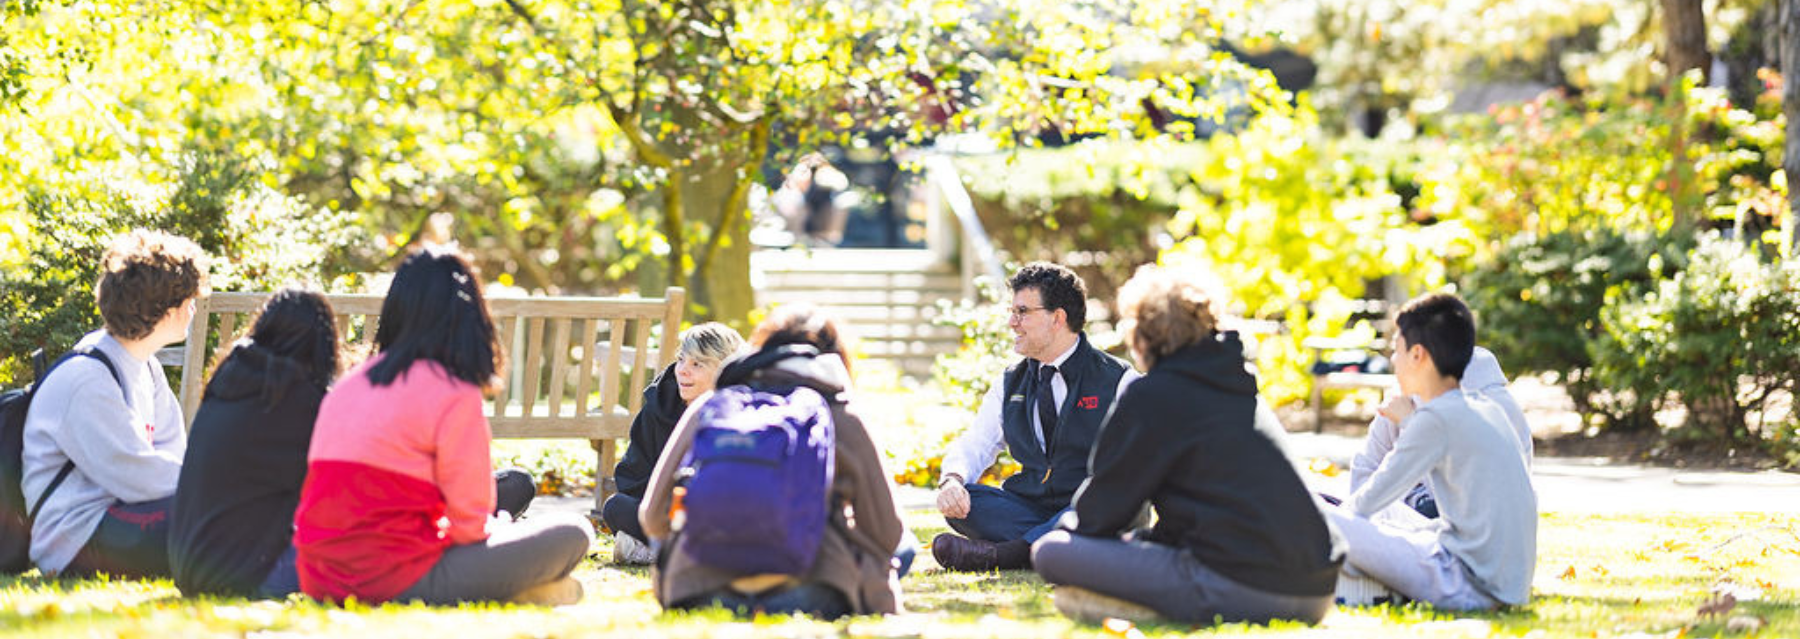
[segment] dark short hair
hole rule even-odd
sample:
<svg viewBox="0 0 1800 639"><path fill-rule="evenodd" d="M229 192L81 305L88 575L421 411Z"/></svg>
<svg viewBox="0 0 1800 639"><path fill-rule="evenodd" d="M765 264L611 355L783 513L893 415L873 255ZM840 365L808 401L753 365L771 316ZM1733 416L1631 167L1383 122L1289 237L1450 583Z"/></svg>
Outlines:
<svg viewBox="0 0 1800 639"><path fill-rule="evenodd" d="M1032 262L1024 266L1008 280L1009 289L1015 293L1027 289L1037 289L1046 310L1065 310L1069 331L1081 332L1085 325L1086 297L1087 293L1084 281L1070 269L1057 264L1045 262Z"/></svg>
<svg viewBox="0 0 1800 639"><path fill-rule="evenodd" d="M118 339L133 340L149 336L157 324L171 310L200 295L206 287L206 261L204 252L191 240L159 231L136 229L113 240L104 256L95 290L96 304L108 332Z"/></svg>
<svg viewBox="0 0 1800 639"><path fill-rule="evenodd" d="M847 372L850 367L847 339L840 329L837 321L817 307L810 304L802 303L786 305L778 308L756 327L750 339L751 345L760 350L767 350L787 345L809 345L817 349L820 354L835 353L842 359Z"/></svg>
<svg viewBox="0 0 1800 639"><path fill-rule="evenodd" d="M1476 325L1472 312L1460 298L1450 294L1434 293L1415 298L1402 307L1395 321L1398 331L1409 347L1416 344L1422 346L1431 358L1439 373L1460 380L1473 354L1476 336Z"/></svg>
<svg viewBox="0 0 1800 639"><path fill-rule="evenodd" d="M504 363L496 332L475 268L456 250L438 247L427 247L408 256L397 270L383 303L375 343L383 359L369 369L368 375L374 386L386 386L420 359L436 361L453 377L489 390L500 386L499 373Z"/></svg>

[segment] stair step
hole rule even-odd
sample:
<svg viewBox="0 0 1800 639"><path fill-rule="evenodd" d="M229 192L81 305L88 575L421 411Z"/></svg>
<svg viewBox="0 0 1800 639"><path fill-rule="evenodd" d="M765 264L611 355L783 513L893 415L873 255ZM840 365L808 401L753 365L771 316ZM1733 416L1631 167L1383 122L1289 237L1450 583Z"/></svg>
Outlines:
<svg viewBox="0 0 1800 639"><path fill-rule="evenodd" d="M832 272L772 272L764 271L760 288L805 289L814 290L873 289L903 289L939 291L947 294L960 296L962 291L961 281L957 275L932 274L915 272L866 272L854 273Z"/></svg>
<svg viewBox="0 0 1800 639"><path fill-rule="evenodd" d="M963 342L958 327L934 325L931 320L938 315L937 301L962 299L964 289L960 271L929 250L861 250L825 249L813 251L759 251L753 254L757 304L766 306L802 302L816 304L844 322L846 332L856 339L859 352L866 357L888 361L905 374L920 377L928 375L937 356L957 351Z"/></svg>
<svg viewBox="0 0 1800 639"><path fill-rule="evenodd" d="M954 300L961 296L941 292L894 288L843 289L837 290L801 289L785 287L768 287L759 291L759 303L771 304L808 302L824 306L881 306L900 305L934 307L937 300Z"/></svg>
<svg viewBox="0 0 1800 639"><path fill-rule="evenodd" d="M955 327L937 326L929 324L862 324L851 322L846 329L855 333L856 337L862 340L913 340L961 344L961 334Z"/></svg>
<svg viewBox="0 0 1800 639"><path fill-rule="evenodd" d="M879 272L957 274L957 270L932 251L911 249L827 249L810 251L798 250L781 250L759 251L752 254L753 267L765 273L795 271L803 271L834 273L841 272Z"/></svg>

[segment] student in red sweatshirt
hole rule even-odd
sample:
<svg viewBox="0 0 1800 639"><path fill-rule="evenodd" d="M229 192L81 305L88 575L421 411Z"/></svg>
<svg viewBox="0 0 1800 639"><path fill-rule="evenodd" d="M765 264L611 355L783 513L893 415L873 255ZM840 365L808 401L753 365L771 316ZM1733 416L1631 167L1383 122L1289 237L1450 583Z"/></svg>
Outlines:
<svg viewBox="0 0 1800 639"><path fill-rule="evenodd" d="M321 405L310 448L308 473L295 518L300 586L310 596L325 600L418 601L435 604L507 600L555 604L573 603L581 598L581 585L569 576L591 545L593 534L585 520L547 517L502 525L489 518L496 500L490 453L491 432L483 411L483 396L501 382L502 354L477 276L465 258L453 251L433 248L414 253L399 267L383 305L376 341L378 354L334 385Z"/></svg>

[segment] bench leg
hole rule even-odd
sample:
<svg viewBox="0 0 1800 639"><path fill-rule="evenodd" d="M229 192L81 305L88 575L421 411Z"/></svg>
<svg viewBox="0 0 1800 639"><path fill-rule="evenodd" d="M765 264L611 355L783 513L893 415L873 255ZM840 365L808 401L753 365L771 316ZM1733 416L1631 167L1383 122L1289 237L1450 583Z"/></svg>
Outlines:
<svg viewBox="0 0 1800 639"><path fill-rule="evenodd" d="M613 474L616 463L617 441L612 439L590 440L598 455L594 490L595 504L592 512L597 521L605 502L615 490Z"/></svg>

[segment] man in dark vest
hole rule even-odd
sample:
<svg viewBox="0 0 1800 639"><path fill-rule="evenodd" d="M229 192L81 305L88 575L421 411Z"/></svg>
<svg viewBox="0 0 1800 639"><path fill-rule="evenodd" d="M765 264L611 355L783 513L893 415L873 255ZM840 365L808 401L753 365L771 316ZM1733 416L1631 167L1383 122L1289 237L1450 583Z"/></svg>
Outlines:
<svg viewBox="0 0 1800 639"><path fill-rule="evenodd" d="M1087 477L1090 452L1101 422L1125 385L1139 376L1126 362L1091 347L1083 331L1087 296L1083 281L1067 267L1037 261L1025 266L1007 282L1013 294L1009 324L1014 334L1014 351L1024 356L988 388L970 428L954 441L943 458L937 505L956 534L944 533L934 539L932 553L940 565L949 570L977 571L1030 568L1030 544L1053 528L1061 513L1068 510L1074 493ZM1023 468L997 488L974 483L1004 447Z"/></svg>

